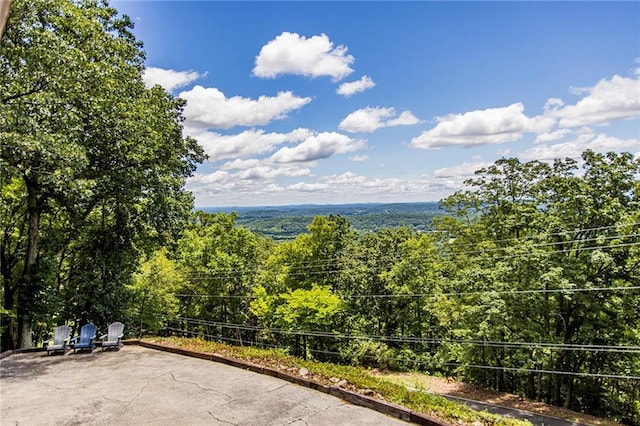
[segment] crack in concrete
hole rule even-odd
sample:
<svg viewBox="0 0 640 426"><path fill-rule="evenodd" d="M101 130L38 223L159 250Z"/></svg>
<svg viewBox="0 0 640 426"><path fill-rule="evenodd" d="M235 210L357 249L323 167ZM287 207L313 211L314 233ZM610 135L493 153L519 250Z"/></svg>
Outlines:
<svg viewBox="0 0 640 426"><path fill-rule="evenodd" d="M201 385L196 382L190 382L192 381L178 379L173 372L168 373L170 374L175 382L184 383L193 385L202 390L209 392L211 392L218 395L222 395L228 399L230 400L234 399L231 396L223 392L213 389L201 386Z"/></svg>
<svg viewBox="0 0 640 426"><path fill-rule="evenodd" d="M45 382L38 380L38 378L31 379L40 385L53 389L58 390L79 389L90 389L83 385L81 386L74 386L73 384L68 386L55 386Z"/></svg>
<svg viewBox="0 0 640 426"><path fill-rule="evenodd" d="M215 420L222 423L229 424L235 426L239 426L235 423L233 423L219 418L214 415L211 411L207 411L208 414Z"/></svg>
<svg viewBox="0 0 640 426"><path fill-rule="evenodd" d="M275 392L276 391L288 386L290 386L290 383L285 383L275 388L268 390L267 393Z"/></svg>
<svg viewBox="0 0 640 426"><path fill-rule="evenodd" d="M291 422L286 423L286 425L290 425L295 423L299 421L303 423L303 424L308 426L310 424L303 418L297 418L290 421Z"/></svg>
<svg viewBox="0 0 640 426"><path fill-rule="evenodd" d="M290 421L290 422L286 423L287 425L292 424L298 421L302 422L306 425L308 425L307 419L306 421L305 418L310 418L320 413L328 410L334 407L329 405L327 406L305 415L304 417L299 417ZM310 409L304 405L300 403L297 404L307 409ZM337 405L345 405L341 403Z"/></svg>
<svg viewBox="0 0 640 426"><path fill-rule="evenodd" d="M127 405L127 407L140 396L149 385L152 379L148 379L144 385L133 397L133 398L128 401L126 405Z"/></svg>

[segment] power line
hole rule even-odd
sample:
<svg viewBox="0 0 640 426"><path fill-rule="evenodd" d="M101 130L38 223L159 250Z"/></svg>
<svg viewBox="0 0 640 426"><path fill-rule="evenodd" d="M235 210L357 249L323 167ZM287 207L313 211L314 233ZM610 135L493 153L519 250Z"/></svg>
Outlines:
<svg viewBox="0 0 640 426"><path fill-rule="evenodd" d="M622 287L609 287L575 288L541 289L513 290L489 290L461 292L423 293L385 294L344 294L336 293L337 296L344 298L370 298L374 299L379 298L419 298L445 296L464 296L489 294L506 295L529 294L575 293L584 292L612 292L617 291L640 290L640 286L626 286ZM231 299L254 300L260 297L253 295L207 295L201 294L169 293L176 297L191 297L221 299ZM278 295L268 295L271 296L280 296Z"/></svg>
<svg viewBox="0 0 640 426"><path fill-rule="evenodd" d="M543 342L507 342L483 340L443 339L402 336L390 336L358 334L358 335L332 332L292 330L288 329L219 322L185 317L178 317L172 318L163 314L166 319L173 319L199 325L218 327L236 330L267 332L278 334L284 334L337 339L364 340L375 340L399 343L428 344L436 344L449 343L476 346L507 348L534 349L599 352L632 353L640 353L640 346L606 345L562 344Z"/></svg>
<svg viewBox="0 0 640 426"><path fill-rule="evenodd" d="M290 275L296 275L296 273L291 273L290 270L303 270L315 271L322 273L332 272L343 269L346 269L344 265L340 263L341 258L328 258L328 259L312 261L298 262L291 264L284 262L277 266L288 269ZM640 242L631 242L608 245L601 244L596 246L579 247L549 252L542 252L538 254L547 254L562 253L576 251L613 248L622 247L630 245L640 245ZM629 234L625 235L619 235L586 239L580 242L604 241L634 237L640 237L640 234ZM480 254L492 251L503 251L508 248L491 248L474 251L453 252L457 255L464 254ZM530 245L523 248L527 249L540 247L563 246L568 242L553 242ZM249 268L242 270L238 268L221 268L227 271L219 274L213 274L222 277L229 276L228 274L235 271L252 272ZM211 274L204 272L194 272L189 275L195 278L202 277L209 278ZM393 256L386 260L389 262L396 262L404 260L401 256ZM526 254L521 252L520 254L508 255L491 258L494 259L509 258ZM328 271L322 268L337 266L341 267ZM269 269L263 269L263 271L269 272ZM513 245L510 249L518 248Z"/></svg>
<svg viewBox="0 0 640 426"><path fill-rule="evenodd" d="M525 249L545 247L564 246L569 244L582 243L597 241L606 241L618 239L624 239L634 237L639 237L640 234L632 234L618 235L599 237L587 238L579 240L561 241L541 243L525 246ZM456 255L467 254L473 254L497 251L504 251L508 249L517 249L520 247L514 246L507 247L486 248L481 250L454 252ZM602 248L615 247L617 245L601 245ZM581 249L581 247L577 247L572 249L565 249L571 251ZM497 242L494 240L490 240L486 242L492 243ZM564 252L562 251L554 251L554 253Z"/></svg>
<svg viewBox="0 0 640 426"><path fill-rule="evenodd" d="M370 359L378 362L385 361L407 362L420 365L429 365L437 367L445 366L459 368L469 368L506 371L521 373L564 375L580 377L601 378L629 380L640 380L640 376L599 373L593 373L540 369L535 369L520 367L493 366L481 364L475 364L453 363L449 362L441 363L419 359L416 360L393 357L380 357L365 354L361 355L354 355L358 358ZM231 342L237 343L239 339L226 338L195 331L187 331L175 328L167 327L167 329L183 333ZM310 348L305 349L311 353L319 353L339 356L343 358L349 357L349 355L334 351L321 350ZM278 349L289 349L282 346L260 343L260 346L266 346Z"/></svg>
<svg viewBox="0 0 640 426"><path fill-rule="evenodd" d="M544 233L533 236L515 237L502 239L490 240L492 242L497 242L524 241L530 240L536 238L555 236L561 236L567 234L574 234L597 231L604 230L614 229L626 226L636 226L640 225L640 222L636 222L632 223L624 223L613 225L597 227L587 228L582 228L578 229L561 231L550 233ZM474 246L481 243L474 242L470 243L458 244L459 247L470 246Z"/></svg>
<svg viewBox="0 0 640 426"><path fill-rule="evenodd" d="M633 247L640 246L640 242L624 243L573 248L561 250L539 252L535 253L519 253L510 255L496 256L481 259L484 260L493 261L517 258L526 258L530 255L541 256L550 256L563 253L567 253L589 251L627 247ZM339 274L345 271L350 271L352 268L342 265L328 270L319 268L322 266L333 266L333 263L318 263L316 267L309 267L293 265L279 265L286 270L286 275L290 277L297 276L306 276ZM215 279L231 279L238 278L238 273L248 273L253 271L247 269L245 270L237 268L226 268L219 272L214 273L200 272L186 274L185 278L195 281L203 281ZM282 272L278 271L271 271L267 268L260 271L256 270L255 273L267 273L272 272L278 274ZM489 249L485 251L454 253L457 254L486 253ZM377 271L390 270L380 266ZM633 234L633 236L640 236L640 234ZM611 238L625 238L616 236ZM398 262L403 259L397 258Z"/></svg>

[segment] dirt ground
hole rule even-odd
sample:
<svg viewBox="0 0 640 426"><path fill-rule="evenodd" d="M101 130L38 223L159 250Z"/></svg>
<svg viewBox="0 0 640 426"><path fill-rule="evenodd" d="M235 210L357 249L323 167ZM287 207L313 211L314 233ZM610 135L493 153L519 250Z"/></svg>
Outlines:
<svg viewBox="0 0 640 426"><path fill-rule="evenodd" d="M422 389L434 393L450 395L502 406L570 420L592 425L613 426L618 426L621 424L600 418L562 408L531 400L507 393L482 389L472 385L459 382L452 379L447 379L416 373L391 373L372 370L371 374L385 377L387 379L406 386Z"/></svg>

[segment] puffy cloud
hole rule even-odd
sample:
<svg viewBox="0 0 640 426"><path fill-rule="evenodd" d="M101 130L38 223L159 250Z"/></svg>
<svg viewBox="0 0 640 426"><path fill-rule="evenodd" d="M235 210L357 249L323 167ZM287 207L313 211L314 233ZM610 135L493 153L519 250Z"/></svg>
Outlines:
<svg viewBox="0 0 640 426"><path fill-rule="evenodd" d="M583 152L589 149L598 152L620 151L629 148L639 149L640 145L640 139L636 138L628 139L622 139L604 134L596 134L585 130L572 141L549 145L545 144L539 144L518 154L518 158L524 161L537 160L550 162L558 158L580 158Z"/></svg>
<svg viewBox="0 0 640 426"><path fill-rule="evenodd" d="M314 78L324 76L331 76L335 82L354 72L350 66L354 61L353 56L347 54L347 47L340 45L335 47L327 35L323 34L307 38L296 33L284 32L263 46L255 60L254 75L263 78L274 78L280 75L289 74L308 76Z"/></svg>
<svg viewBox="0 0 640 426"><path fill-rule="evenodd" d="M187 182L190 184L204 184L225 183L228 181L230 174L229 172L219 170L212 173L196 173L192 176L188 178Z"/></svg>
<svg viewBox="0 0 640 426"><path fill-rule="evenodd" d="M306 167L300 167L296 164L273 164L268 160L260 160L256 159L242 160L233 160L222 165L219 169L232 172L234 177L240 179L272 180L280 176L295 177L306 176L311 174L310 168Z"/></svg>
<svg viewBox="0 0 640 426"><path fill-rule="evenodd" d="M330 187L326 184L318 183L299 182L295 184L289 185L286 189L290 191L309 192L313 192L322 191L327 189Z"/></svg>
<svg viewBox="0 0 640 426"><path fill-rule="evenodd" d="M409 111L403 111L398 117L394 108L368 107L353 112L343 119L339 125L340 129L353 133L360 132L373 132L382 127L389 127L401 125L414 125L421 121Z"/></svg>
<svg viewBox="0 0 640 426"><path fill-rule="evenodd" d="M437 169L432 172L429 179L433 188L437 187L441 191L448 193L458 190L464 187L464 181L474 177L477 170L491 166L491 162L476 161L474 162L467 162L454 166Z"/></svg>
<svg viewBox="0 0 640 426"><path fill-rule="evenodd" d="M251 129L234 135L223 135L216 133L202 130L198 131L191 131L190 135L198 140L199 144L202 146L209 157L209 161L213 162L229 158L237 158L254 156L271 152L280 144L300 142L312 136L313 132L307 129L300 128L288 133L267 133L262 130Z"/></svg>
<svg viewBox="0 0 640 426"><path fill-rule="evenodd" d="M356 93L362 92L371 88L375 87L375 83L369 76L364 76L359 80L351 82L346 82L340 85L336 91L339 94L345 97L349 97Z"/></svg>
<svg viewBox="0 0 640 426"><path fill-rule="evenodd" d="M244 191L255 191L259 188L263 187L267 184L273 184L280 177L302 177L311 175L311 169L307 167L300 167L294 164L281 165L275 164L271 164L267 161L263 160L247 160L245 161L235 161L225 164L218 170L211 173L197 173L188 179L188 186L195 188L214 188L222 192L238 190L240 188Z"/></svg>
<svg viewBox="0 0 640 426"><path fill-rule="evenodd" d="M261 166L261 161L257 159L249 159L245 160L239 159L234 160L225 163L219 167L219 170L244 170Z"/></svg>
<svg viewBox="0 0 640 426"><path fill-rule="evenodd" d="M188 127L228 129L237 126L248 126L265 125L273 120L285 118L288 112L298 109L312 101L310 97L299 97L290 92L279 92L276 97L260 96L257 100L236 96L228 98L218 88L205 88L198 85L188 91L181 92L179 96L188 101L184 111Z"/></svg>
<svg viewBox="0 0 640 426"><path fill-rule="evenodd" d="M148 88L156 85L160 85L166 90L170 92L178 88L183 87L193 82L206 75L193 71L178 71L170 69L165 69L153 67L147 67L144 71L142 78Z"/></svg>
<svg viewBox="0 0 640 426"><path fill-rule="evenodd" d="M466 162L455 166L442 168L436 170L432 172L433 177L438 178L460 178L465 179L470 178L474 176L476 171L483 168L489 167L492 164L488 162L478 161L473 163Z"/></svg>
<svg viewBox="0 0 640 426"><path fill-rule="evenodd" d="M568 129L558 129L560 130L538 134L535 140L535 143L540 143L549 142L564 138L566 136L572 132Z"/></svg>
<svg viewBox="0 0 640 426"><path fill-rule="evenodd" d="M334 132L323 132L305 139L305 141L294 147L284 147L277 151L271 158L272 161L277 163L306 162L328 158L336 154L341 154L358 150L366 147L366 141L359 139L354 139L342 134Z"/></svg>
<svg viewBox="0 0 640 426"><path fill-rule="evenodd" d="M563 105L561 101L554 99L555 103L551 104L547 103L545 114L559 119L559 127L575 127L587 125L607 124L614 120L626 119L640 116L640 69L635 69L635 78L614 75L610 80L605 79L601 80L594 86L590 88L572 88L571 92L575 94L587 94L574 105Z"/></svg>
<svg viewBox="0 0 640 426"><path fill-rule="evenodd" d="M216 179L208 179L197 175L189 180L187 187L195 194L199 206L222 205L266 205L311 203L335 203L385 201L397 203L399 194L403 201L421 201L438 199L449 194L451 189L443 179L434 179L431 175L413 179L406 179L362 176L349 171L339 174L324 176L316 176L310 173L303 175L304 168L298 169L301 177L296 182L287 184L278 180L277 175L286 177L285 173L294 173L296 169L288 168L296 164L273 164L272 173L268 169L268 165L263 161L260 166L262 170L247 169L234 172L215 172ZM265 178L253 178L261 174Z"/></svg>
<svg viewBox="0 0 640 426"><path fill-rule="evenodd" d="M524 114L524 107L522 103L515 103L506 107L477 110L461 114L452 114L436 118L437 124L433 129L426 131L412 140L410 145L415 148L432 149L452 145L464 146L468 147L489 144L499 144L519 140L525 132L534 132L539 133L548 131L553 126L555 121L553 118L541 116L530 118Z"/></svg>

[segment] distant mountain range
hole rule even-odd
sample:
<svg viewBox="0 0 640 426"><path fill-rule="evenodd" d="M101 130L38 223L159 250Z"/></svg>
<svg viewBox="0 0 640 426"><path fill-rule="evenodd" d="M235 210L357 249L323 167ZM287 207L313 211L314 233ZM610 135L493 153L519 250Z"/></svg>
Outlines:
<svg viewBox="0 0 640 426"><path fill-rule="evenodd" d="M341 215L345 217L357 232L376 232L387 228L406 227L415 231L427 231L431 229L431 218L446 214L441 210L439 202L420 202L418 203L369 203L326 205L294 205L250 207L217 207L199 208L199 210L211 213L223 212L228 213L234 212L238 214L237 224L276 240L287 240L295 238L299 234L307 232L306 228L315 216Z"/></svg>

